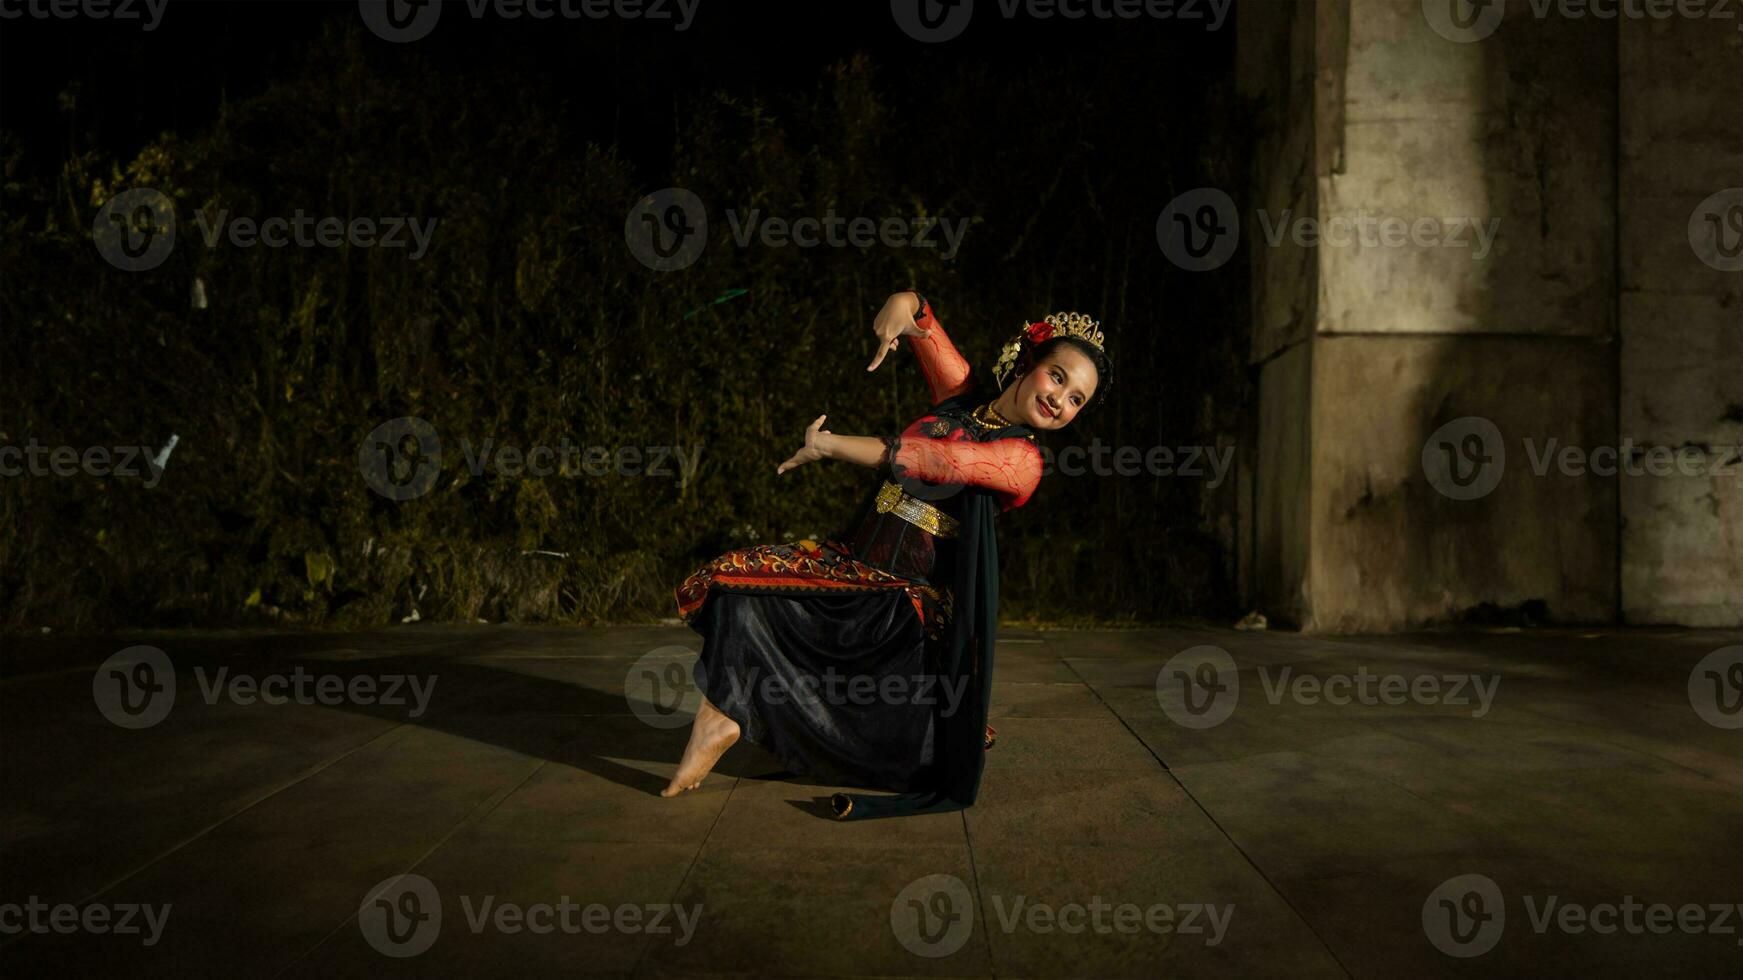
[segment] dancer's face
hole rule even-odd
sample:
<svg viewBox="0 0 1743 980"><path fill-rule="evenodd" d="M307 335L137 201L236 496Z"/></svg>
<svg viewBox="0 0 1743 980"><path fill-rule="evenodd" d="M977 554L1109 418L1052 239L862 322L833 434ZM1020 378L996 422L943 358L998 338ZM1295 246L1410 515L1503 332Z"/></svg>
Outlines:
<svg viewBox="0 0 1743 980"><path fill-rule="evenodd" d="M1055 430L1067 426L1093 395L1099 379L1094 361L1071 345L1061 345L1053 350L1032 370L1022 378L1017 388L1017 411L1021 413L1024 424L1036 429Z"/></svg>

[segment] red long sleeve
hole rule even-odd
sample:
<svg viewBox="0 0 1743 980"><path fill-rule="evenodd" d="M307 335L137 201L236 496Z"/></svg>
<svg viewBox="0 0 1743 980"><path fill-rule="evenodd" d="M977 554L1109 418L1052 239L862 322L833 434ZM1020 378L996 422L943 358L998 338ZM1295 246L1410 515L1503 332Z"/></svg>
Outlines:
<svg viewBox="0 0 1743 980"><path fill-rule="evenodd" d="M907 335L910 347L919 363L929 386L933 406L970 388L970 366L958 351L934 315L929 302L923 300L920 316L915 325L930 331L928 336Z"/></svg>
<svg viewBox="0 0 1743 980"><path fill-rule="evenodd" d="M889 457L891 473L896 478L911 477L938 484L958 484L979 486L992 490L999 499L1001 512L1021 506L1032 496L1041 479L1042 459L1038 447L1029 438L1009 437L977 442L959 428L942 438L926 435L922 427L936 424L936 416L926 416L910 425L894 442Z"/></svg>

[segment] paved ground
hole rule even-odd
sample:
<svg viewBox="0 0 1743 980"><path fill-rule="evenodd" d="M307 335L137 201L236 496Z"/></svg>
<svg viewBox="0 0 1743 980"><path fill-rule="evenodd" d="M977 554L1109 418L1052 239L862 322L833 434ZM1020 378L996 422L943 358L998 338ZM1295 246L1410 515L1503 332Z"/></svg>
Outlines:
<svg viewBox="0 0 1743 980"><path fill-rule="evenodd" d="M1743 727L1743 668L1705 659L1743 636L1709 631L1467 633L1345 639L1203 630L1002 634L993 724L1000 730L977 807L959 815L841 824L821 815L829 788L781 778L770 759L742 745L697 793L659 799L686 735L667 711L693 634L681 627L589 630L419 626L359 634L171 633L7 641L0 691L0 929L0 972L11 975L395 976L399 975L1152 976L1740 975L1743 959ZM174 700L148 666L103 662L131 643L159 647L174 664ZM289 696L264 704L249 685Z"/></svg>

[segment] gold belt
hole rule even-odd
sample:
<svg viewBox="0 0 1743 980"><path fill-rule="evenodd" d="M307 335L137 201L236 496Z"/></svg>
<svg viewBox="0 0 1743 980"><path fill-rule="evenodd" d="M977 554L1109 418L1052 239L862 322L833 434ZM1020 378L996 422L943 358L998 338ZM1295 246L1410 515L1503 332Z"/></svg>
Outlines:
<svg viewBox="0 0 1743 980"><path fill-rule="evenodd" d="M944 513L940 509L905 492L899 484L886 480L876 497L876 511L881 512L891 512L939 538L953 538L957 536L959 524L957 519Z"/></svg>

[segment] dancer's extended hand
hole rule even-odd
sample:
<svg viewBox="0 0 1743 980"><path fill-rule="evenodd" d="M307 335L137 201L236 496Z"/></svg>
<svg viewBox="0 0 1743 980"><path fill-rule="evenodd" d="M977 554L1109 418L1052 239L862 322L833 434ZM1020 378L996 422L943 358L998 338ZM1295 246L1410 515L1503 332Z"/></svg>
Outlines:
<svg viewBox="0 0 1743 980"><path fill-rule="evenodd" d="M827 415L821 415L806 429L804 446L777 468L777 475L808 462L827 458L826 444L833 434L821 427Z"/></svg>
<svg viewBox="0 0 1743 980"><path fill-rule="evenodd" d="M908 303L887 302L876 317L874 329L879 341L875 355L866 371L874 371L889 353L899 345L901 337L906 335L927 336L931 331L919 327L913 320L914 308L917 302L911 294L905 294L909 299Z"/></svg>

